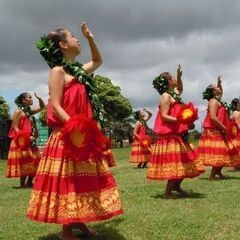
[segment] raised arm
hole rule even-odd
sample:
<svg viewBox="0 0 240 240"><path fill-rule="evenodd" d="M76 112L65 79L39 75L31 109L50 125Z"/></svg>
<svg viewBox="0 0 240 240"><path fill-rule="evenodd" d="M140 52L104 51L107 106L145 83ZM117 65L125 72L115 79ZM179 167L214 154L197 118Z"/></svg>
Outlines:
<svg viewBox="0 0 240 240"><path fill-rule="evenodd" d="M169 94L165 93L161 96L160 105L160 113L162 117L165 122L174 123L178 122L176 118L169 115L169 111L171 103L171 96Z"/></svg>
<svg viewBox="0 0 240 240"><path fill-rule="evenodd" d="M221 76L220 74L217 79L217 86L221 91L221 97L223 94L222 81Z"/></svg>
<svg viewBox="0 0 240 240"><path fill-rule="evenodd" d="M37 108L33 108L32 111L34 114L40 112L41 111L45 108L45 104L41 97L39 97L35 92L34 94L37 99L38 99L39 103L39 107Z"/></svg>
<svg viewBox="0 0 240 240"><path fill-rule="evenodd" d="M63 122L67 121L70 117L69 116L62 107L61 104L63 95L64 81L64 75L65 75L64 71L62 67L55 67L51 70L49 78L49 87L50 99L53 110L56 116L59 120Z"/></svg>
<svg viewBox="0 0 240 240"><path fill-rule="evenodd" d="M147 122L152 116L152 113L148 110L144 108L143 107L143 112L144 110L147 114L147 116L143 119Z"/></svg>
<svg viewBox="0 0 240 240"><path fill-rule="evenodd" d="M89 45L91 53L91 57L92 59L88 62L83 65L84 70L89 74L95 71L102 63L103 62L102 57L98 48L95 42L93 35L90 30L84 22L80 24L82 25L81 26L82 32L85 38L87 38Z"/></svg>
<svg viewBox="0 0 240 240"><path fill-rule="evenodd" d="M177 89L179 93L179 95L181 95L183 91L182 75L182 69L180 63L177 70Z"/></svg>

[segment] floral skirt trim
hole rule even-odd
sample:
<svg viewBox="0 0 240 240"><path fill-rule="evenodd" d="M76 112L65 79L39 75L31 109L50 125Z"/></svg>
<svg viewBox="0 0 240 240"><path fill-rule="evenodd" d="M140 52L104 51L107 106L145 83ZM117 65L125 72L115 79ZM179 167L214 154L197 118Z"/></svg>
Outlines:
<svg viewBox="0 0 240 240"><path fill-rule="evenodd" d="M189 144L180 137L182 136L175 134L170 134L168 135L160 136L156 141L155 145L153 147L153 151L151 159L149 163L149 167L147 173L147 178L155 180L162 180L192 178L197 176L204 172L204 168L201 162L198 158L198 153L195 149L194 151Z"/></svg>

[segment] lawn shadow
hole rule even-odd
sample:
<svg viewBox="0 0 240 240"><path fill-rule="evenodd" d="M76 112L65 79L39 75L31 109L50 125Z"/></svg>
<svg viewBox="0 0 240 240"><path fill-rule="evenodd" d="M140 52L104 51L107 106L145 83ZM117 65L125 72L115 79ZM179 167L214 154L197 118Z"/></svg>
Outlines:
<svg viewBox="0 0 240 240"><path fill-rule="evenodd" d="M205 194L200 193L191 191L189 191L187 196L180 196L179 194L175 193L173 193L173 198L167 198L163 195L165 194L159 194L159 193L155 195L153 195L150 197L157 199L173 200L183 199L184 197L184 199L188 198L186 199L190 198L195 199L204 198L206 197Z"/></svg>
<svg viewBox="0 0 240 240"><path fill-rule="evenodd" d="M95 230L98 232L98 236L94 237L89 237L84 234L79 230L75 229L73 231L75 236L80 238L82 240L126 240L126 238L116 229L116 225L117 225L123 221L122 217L108 222L104 222L94 225L93 228ZM59 240L58 235L61 233L59 232L60 233L51 234L44 236L38 238L38 240Z"/></svg>
<svg viewBox="0 0 240 240"><path fill-rule="evenodd" d="M226 177L222 179L218 178L213 180L211 180L207 177L203 177L198 179L201 180L205 180L211 182L215 182L229 180L236 179L234 180L239 180L240 178L240 177L232 176L224 176Z"/></svg>
<svg viewBox="0 0 240 240"><path fill-rule="evenodd" d="M16 186L11 187L14 189L21 190L27 189L31 189L33 187L25 186L27 187Z"/></svg>
<svg viewBox="0 0 240 240"><path fill-rule="evenodd" d="M57 234L50 234L46 236L39 237L38 240L59 240L59 236L58 238L59 233Z"/></svg>

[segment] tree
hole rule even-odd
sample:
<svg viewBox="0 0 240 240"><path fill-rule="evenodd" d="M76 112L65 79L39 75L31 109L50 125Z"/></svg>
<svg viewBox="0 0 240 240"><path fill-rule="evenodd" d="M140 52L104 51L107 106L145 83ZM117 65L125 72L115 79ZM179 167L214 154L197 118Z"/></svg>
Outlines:
<svg viewBox="0 0 240 240"><path fill-rule="evenodd" d="M1 95L0 98L0 119L9 119L11 118L10 115L9 111L10 109L9 105L8 105L5 100Z"/></svg>
<svg viewBox="0 0 240 240"><path fill-rule="evenodd" d="M130 116L132 113L132 107L128 99L124 97L121 93L121 91L120 87L116 86L113 85L110 79L107 78L102 76L97 75L94 77L94 81L96 85L96 88L98 96L102 104L104 105L104 109L106 113L106 119L112 121L122 121L126 118Z"/></svg>
<svg viewBox="0 0 240 240"><path fill-rule="evenodd" d="M107 78L102 76L96 75L94 79L96 86L97 93L100 101L103 105L106 113L105 119L104 130L106 134L111 138L115 140L115 146L116 142L120 142L120 147L122 144L122 139L128 139L131 143L132 132L133 128L131 124L133 120L129 117L132 113L132 107L128 99L121 94L121 90L119 86L114 86L111 81L111 80Z"/></svg>
<svg viewBox="0 0 240 240"><path fill-rule="evenodd" d="M45 108L43 109L42 109L39 115L39 122L40 122L42 126L46 126L46 116L47 112L46 114L46 108Z"/></svg>

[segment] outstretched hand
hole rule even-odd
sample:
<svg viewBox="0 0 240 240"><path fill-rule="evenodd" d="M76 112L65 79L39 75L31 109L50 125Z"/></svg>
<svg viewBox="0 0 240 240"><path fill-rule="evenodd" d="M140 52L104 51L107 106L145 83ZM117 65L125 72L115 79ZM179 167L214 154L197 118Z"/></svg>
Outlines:
<svg viewBox="0 0 240 240"><path fill-rule="evenodd" d="M39 100L41 100L41 96L40 98L36 93L35 91L34 93L35 97Z"/></svg>
<svg viewBox="0 0 240 240"><path fill-rule="evenodd" d="M182 76L182 68L180 64L179 63L177 70L177 77L181 78Z"/></svg>
<svg viewBox="0 0 240 240"><path fill-rule="evenodd" d="M221 75L219 75L217 79L218 83L221 83L222 82Z"/></svg>
<svg viewBox="0 0 240 240"><path fill-rule="evenodd" d="M84 36L85 37L88 39L91 38L93 38L93 34L92 33L88 27L85 22L82 22L80 26L81 26L81 29Z"/></svg>

